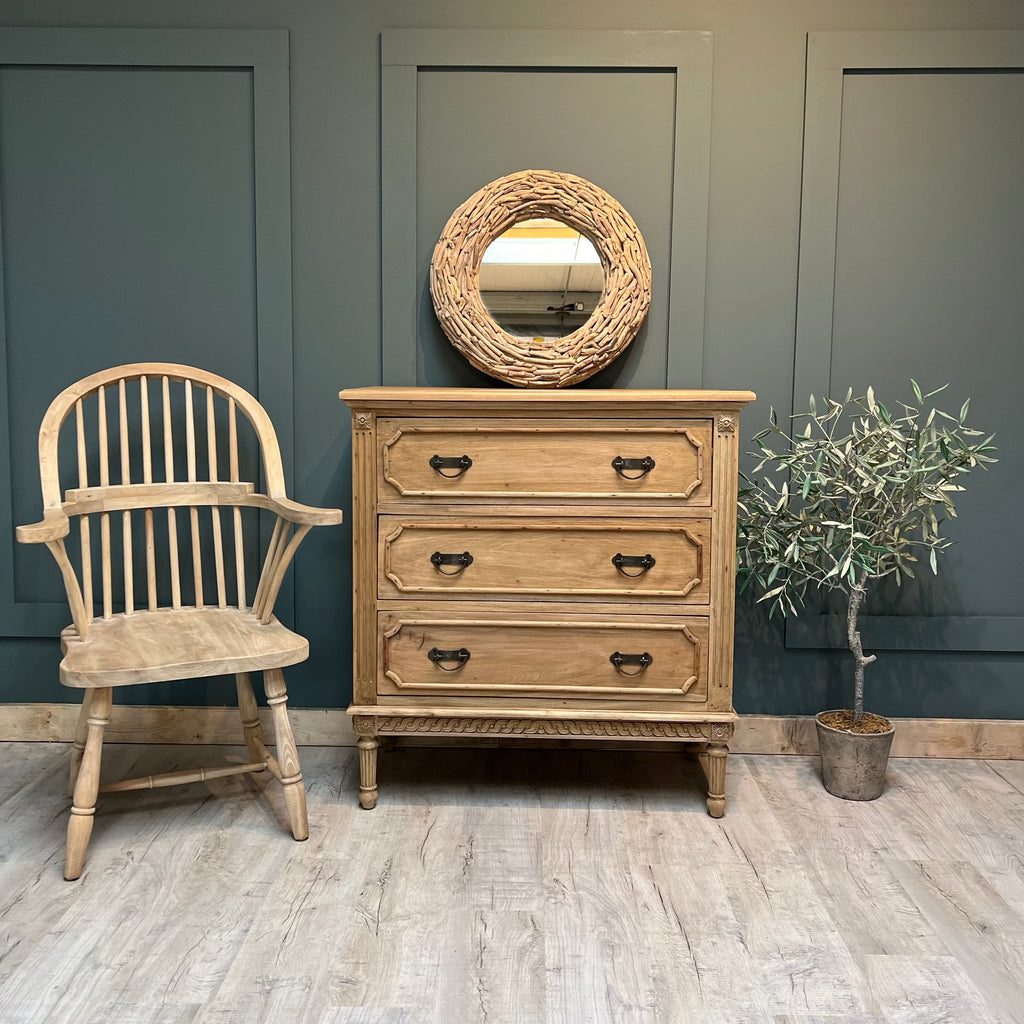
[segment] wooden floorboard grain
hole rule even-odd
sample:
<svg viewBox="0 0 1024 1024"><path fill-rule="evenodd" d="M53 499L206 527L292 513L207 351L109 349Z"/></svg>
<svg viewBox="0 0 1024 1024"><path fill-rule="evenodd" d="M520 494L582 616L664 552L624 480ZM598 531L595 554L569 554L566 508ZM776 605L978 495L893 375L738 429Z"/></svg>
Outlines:
<svg viewBox="0 0 1024 1024"><path fill-rule="evenodd" d="M194 1024L201 1009L200 1004L172 1004L148 1001L140 1003L110 1003L102 1005L89 1017L83 1020L81 1024Z"/></svg>
<svg viewBox="0 0 1024 1024"><path fill-rule="evenodd" d="M237 776L174 789L101 796L84 875L72 884L61 879L66 813L67 745L8 743L0 786L0 1020L5 1024L849 1024L1024 1024L1024 763L899 759L880 800L862 804L834 799L823 790L815 757L733 755L728 766L728 813L719 821L706 815L698 765L681 753L637 751L407 748L381 753L381 802L369 813L358 808L356 752L349 748L302 748L311 833L306 843L292 841L279 789L257 776ZM106 752L110 775L145 774L244 756L240 748L117 746Z"/></svg>
<svg viewBox="0 0 1024 1024"><path fill-rule="evenodd" d="M927 1021L936 1024L988 1024L1005 1019L993 1015L981 993L975 990L954 956L930 958L871 957L868 964L867 981L882 1009L882 1019L888 1024L922 1024Z"/></svg>
<svg viewBox="0 0 1024 1024"><path fill-rule="evenodd" d="M895 873L925 919L957 961L957 966L986 997L988 1008L998 1014L999 1019L1024 1024L1024 923L1020 916L1020 903L1015 910L969 862L928 861L899 863L895 868Z"/></svg>
<svg viewBox="0 0 1024 1024"><path fill-rule="evenodd" d="M398 1008L364 1007L337 1007L327 1010L316 1024L415 1024L416 1019L411 1016L407 1010Z"/></svg>

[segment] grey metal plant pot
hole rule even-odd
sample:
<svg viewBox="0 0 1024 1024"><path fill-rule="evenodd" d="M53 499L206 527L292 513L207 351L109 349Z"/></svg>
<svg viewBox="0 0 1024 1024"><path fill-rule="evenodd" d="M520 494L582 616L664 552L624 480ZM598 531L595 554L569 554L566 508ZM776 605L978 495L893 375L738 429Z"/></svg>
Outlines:
<svg viewBox="0 0 1024 1024"><path fill-rule="evenodd" d="M815 717L821 757L823 781L826 790L834 796L849 800L872 800L878 798L884 790L886 769L895 728L883 733L859 734L833 728L822 723L819 716Z"/></svg>

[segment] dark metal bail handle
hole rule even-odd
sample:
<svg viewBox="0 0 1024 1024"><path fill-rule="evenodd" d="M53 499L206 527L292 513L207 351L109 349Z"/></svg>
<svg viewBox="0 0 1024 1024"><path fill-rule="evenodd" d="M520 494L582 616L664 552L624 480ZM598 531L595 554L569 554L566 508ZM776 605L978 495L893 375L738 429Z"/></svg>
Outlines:
<svg viewBox="0 0 1024 1024"><path fill-rule="evenodd" d="M434 647L426 654L429 660L443 670L449 672L456 671L464 666L471 656L470 650L463 648L448 650L442 650ZM456 661L459 663L449 668L441 663L445 661Z"/></svg>
<svg viewBox="0 0 1024 1024"><path fill-rule="evenodd" d="M636 578L642 576L656 564L656 558L649 553L642 555L625 555L617 553L612 557L611 562L622 575L632 578ZM625 571L625 567L640 568L639 572L634 573Z"/></svg>
<svg viewBox="0 0 1024 1024"><path fill-rule="evenodd" d="M456 576L463 572L474 560L472 554L467 551L460 553L443 553L436 550L430 557L430 561L441 574L451 576ZM453 571L447 571L441 567L445 565L457 566Z"/></svg>
<svg viewBox="0 0 1024 1024"><path fill-rule="evenodd" d="M457 457L445 457L435 454L429 460L429 466L445 478L457 478L472 466L473 462L470 456L464 455ZM444 469L456 469L455 473L445 473Z"/></svg>
<svg viewBox="0 0 1024 1024"><path fill-rule="evenodd" d="M635 676L645 671L653 663L653 656L647 652L636 654L621 653L617 651L610 656L610 660L618 672L625 675ZM637 670L632 672L623 671L622 665L638 665Z"/></svg>
<svg viewBox="0 0 1024 1024"><path fill-rule="evenodd" d="M625 458L621 456L616 456L611 463L612 468L625 479L640 479L653 469L656 464L654 458L648 455L642 458ZM628 476L624 470L639 471L636 476Z"/></svg>

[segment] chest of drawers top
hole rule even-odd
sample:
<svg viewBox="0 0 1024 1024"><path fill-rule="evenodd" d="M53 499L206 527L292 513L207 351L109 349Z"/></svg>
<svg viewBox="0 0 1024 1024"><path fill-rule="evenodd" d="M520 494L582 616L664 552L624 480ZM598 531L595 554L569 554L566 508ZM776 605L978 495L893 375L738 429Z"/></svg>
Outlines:
<svg viewBox="0 0 1024 1024"><path fill-rule="evenodd" d="M569 413L580 412L608 415L707 415L709 410L731 408L738 411L755 399L754 392L739 390L680 389L536 389L373 386L342 390L338 396L353 409L373 409L387 415L441 414L445 413L472 414L474 410L515 414Z"/></svg>

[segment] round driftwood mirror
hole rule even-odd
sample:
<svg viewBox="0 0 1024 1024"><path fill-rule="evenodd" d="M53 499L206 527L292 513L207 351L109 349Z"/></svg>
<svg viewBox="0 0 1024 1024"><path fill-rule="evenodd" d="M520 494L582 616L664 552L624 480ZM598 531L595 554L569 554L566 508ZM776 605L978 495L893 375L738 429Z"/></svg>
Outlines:
<svg viewBox="0 0 1024 1024"><path fill-rule="evenodd" d="M478 370L521 387L562 387L585 380L614 360L631 343L647 313L650 301L651 268L643 238L631 217L613 197L591 182L571 174L529 169L498 179L476 192L451 215L435 248L430 271L431 294L440 325L453 344ZM535 299L525 299L525 289L516 289L517 273L495 273L490 264L517 267L515 253L495 258L493 243L511 241L519 224L527 235L537 223L556 226L546 233L564 237L560 227L583 236L599 259L603 277L595 304L574 295L573 266L580 264L575 281L584 280L588 246L577 246L571 263L552 261L546 281L535 272L518 274L518 280L541 280ZM536 246L524 265L545 266ZM481 293L481 267L490 249L485 277L487 302ZM550 331L542 325L556 322L564 329ZM515 313L491 314L507 307Z"/></svg>

